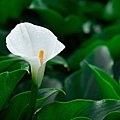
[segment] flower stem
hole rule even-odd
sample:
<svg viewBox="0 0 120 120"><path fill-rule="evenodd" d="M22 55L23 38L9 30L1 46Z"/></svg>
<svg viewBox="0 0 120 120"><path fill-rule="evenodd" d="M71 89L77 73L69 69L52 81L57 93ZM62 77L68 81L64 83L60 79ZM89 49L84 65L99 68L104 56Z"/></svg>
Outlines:
<svg viewBox="0 0 120 120"><path fill-rule="evenodd" d="M36 101L38 89L38 87L33 81L32 83L31 94L29 104L27 113L26 118L26 120L31 120L35 110Z"/></svg>

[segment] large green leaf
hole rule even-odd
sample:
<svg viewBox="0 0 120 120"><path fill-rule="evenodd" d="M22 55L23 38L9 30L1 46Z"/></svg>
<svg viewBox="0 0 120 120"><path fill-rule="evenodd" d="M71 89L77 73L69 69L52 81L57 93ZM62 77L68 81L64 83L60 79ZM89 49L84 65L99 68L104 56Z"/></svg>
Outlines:
<svg viewBox="0 0 120 120"><path fill-rule="evenodd" d="M7 120L8 119L13 120L11 119L15 120L16 119L17 120L21 113L21 112L28 103L29 102L30 92L23 92L25 93L21 93L13 97L8 106L4 111L3 109L3 111L0 115L1 117L2 115L3 120ZM12 114L13 113L15 114Z"/></svg>
<svg viewBox="0 0 120 120"><path fill-rule="evenodd" d="M48 105L43 108L38 112L37 116L37 120L50 120L48 119L55 120L68 120L72 119L76 117L87 117L92 119L93 120L101 120L109 113L113 111L120 111L120 101L118 100L102 100L98 101L86 100L73 100L75 101L63 102L55 102Z"/></svg>
<svg viewBox="0 0 120 120"><path fill-rule="evenodd" d="M8 120L6 119L12 120L16 120L20 119L18 120L23 120L27 111L28 104L29 102L30 92L25 92L21 93L13 97L9 104L9 105L1 114L1 115L3 119L4 120ZM41 107L41 106L49 97L58 92L63 92L63 91L59 89L49 88L43 88L45 89L40 89L38 93L38 97L37 102L35 110L36 108L36 110Z"/></svg>
<svg viewBox="0 0 120 120"><path fill-rule="evenodd" d="M86 99L101 99L101 97L100 90L99 90L97 85L96 80L92 72L86 64L85 65L83 61L81 64L82 70L80 84L81 84L81 88L83 92L82 92L84 96L83 97L84 99L88 98ZM89 63L102 69L111 76L113 76L112 69L113 65L113 61L109 52L109 51L106 46L102 46L98 47L89 55L84 59Z"/></svg>
<svg viewBox="0 0 120 120"><path fill-rule="evenodd" d="M87 63L87 64L89 67L93 72L96 78L97 84L100 90L101 94L103 98L116 99L120 99L120 85L115 81L117 80L115 80L111 77L104 71L94 66Z"/></svg>
<svg viewBox="0 0 120 120"><path fill-rule="evenodd" d="M79 70L75 72L68 76L65 80L65 86L66 96L66 100L71 100L79 98L86 99L92 99L96 100L97 99L101 99L101 97L100 92L96 83L95 77L94 76L92 72L86 64L82 63L81 64L82 70ZM101 47L96 48L93 52L86 57L85 60L89 62L89 63L101 68L102 69L106 71L110 76L114 76L113 75L112 71L113 61L108 50L105 46L101 46Z"/></svg>
<svg viewBox="0 0 120 120"><path fill-rule="evenodd" d="M16 86L21 79L24 75L26 71L27 70L18 69L20 70L16 70L11 72L4 72L0 74L0 84L1 82L0 87L0 110L2 110L5 106L6 108L5 104L8 105L6 103L8 102L9 98L11 95Z"/></svg>

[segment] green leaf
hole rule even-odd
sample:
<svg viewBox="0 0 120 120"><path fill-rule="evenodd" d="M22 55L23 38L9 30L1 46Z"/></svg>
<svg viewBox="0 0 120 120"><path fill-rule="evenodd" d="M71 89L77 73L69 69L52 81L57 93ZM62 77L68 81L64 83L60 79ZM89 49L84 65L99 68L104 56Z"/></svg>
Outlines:
<svg viewBox="0 0 120 120"><path fill-rule="evenodd" d="M84 91L82 91L81 80L81 70L77 70L79 71L74 72L65 79L65 83L63 84L65 84L64 88L65 86L66 98L67 101L70 100L81 98L83 98L84 95L83 94Z"/></svg>
<svg viewBox="0 0 120 120"><path fill-rule="evenodd" d="M68 65L65 59L62 57L58 55L58 56L55 57L47 62L47 65L62 65L66 68L68 68Z"/></svg>
<svg viewBox="0 0 120 120"><path fill-rule="evenodd" d="M120 120L120 111L116 111L115 112L111 112L102 120Z"/></svg>
<svg viewBox="0 0 120 120"><path fill-rule="evenodd" d="M76 117L87 117L91 119L97 120L101 120L109 113L113 111L120 111L120 101L118 100L102 100L98 101L86 100L72 100L74 101L64 102L54 102L50 104L49 104L41 109L36 116L38 118L35 120L50 120L48 119L55 120L68 120L72 119ZM54 115L53 113L54 110Z"/></svg>
<svg viewBox="0 0 120 120"><path fill-rule="evenodd" d="M6 60L13 59L15 57L11 57L8 55L3 55L5 56L0 56L0 62Z"/></svg>
<svg viewBox="0 0 120 120"><path fill-rule="evenodd" d="M119 36L120 27L120 23L116 23L116 24L109 25L104 28L100 33L96 34L95 34L91 37L85 41L84 40L83 45L88 44L88 43L91 44L91 43L96 41L100 39L101 40L109 41L110 39L116 36Z"/></svg>
<svg viewBox="0 0 120 120"><path fill-rule="evenodd" d="M115 36L108 41L106 41L106 44L111 54L114 59L115 60L119 59L120 55L119 52L120 54L120 46L119 48L120 40L120 35L119 34ZM116 48L117 48L117 49L116 50Z"/></svg>
<svg viewBox="0 0 120 120"><path fill-rule="evenodd" d="M30 93L31 92L25 92L21 93L13 97L8 106L0 115L1 117L2 115L3 120L8 120L6 119L13 120L23 120L26 114L29 101ZM53 88L43 88L45 89L40 89L38 93L38 98L36 104L36 108L35 108L36 110L40 108L41 106L49 97L58 92L62 92L65 93L62 90Z"/></svg>
<svg viewBox="0 0 120 120"><path fill-rule="evenodd" d="M5 107L7 107L5 105L8 101L13 91L18 83L24 75L26 72L26 70L21 70L23 69L19 70L21 69L10 72L5 72L0 74L0 84L1 82L0 87L0 110L1 110Z"/></svg>
<svg viewBox="0 0 120 120"><path fill-rule="evenodd" d="M0 69L0 73L5 71L8 70L6 71L10 70L11 67L12 69L14 65L16 69L16 67L20 68L21 66L20 61L21 63L21 59L19 58L14 58L12 59L8 59L1 61L0 62L0 67L1 65Z"/></svg>
<svg viewBox="0 0 120 120"><path fill-rule="evenodd" d="M97 84L100 90L101 94L103 98L116 99L120 99L120 85L115 81L117 80L115 80L111 77L104 71L94 66L87 63L87 64L89 67L93 72L96 78Z"/></svg>
<svg viewBox="0 0 120 120"><path fill-rule="evenodd" d="M28 103L29 102L30 92L24 92L22 93L21 93L13 97L8 106L1 114L1 115L3 119L3 120L7 120L7 119L11 120L15 120L16 119L17 120L21 113L21 112ZM13 113L15 114L12 114Z"/></svg>
<svg viewBox="0 0 120 120"><path fill-rule="evenodd" d="M86 66L84 66L84 61L86 61L91 64L102 69L107 72L110 76L113 76L113 71L112 70L114 62L112 58L108 48L106 46L102 45L103 46L96 47L93 52L86 57L80 64L82 68Z"/></svg>
<svg viewBox="0 0 120 120"><path fill-rule="evenodd" d="M47 120L48 118L52 120L57 120L55 119L60 120L67 120L71 119L78 116L76 115L83 109L85 109L83 108L87 106L92 102L90 101L85 101L83 102L82 100L78 100L76 101L72 101L64 103L63 101L63 103L57 102L52 103L46 106L41 110L39 112L37 115L37 120ZM54 114L51 113L54 111ZM77 114L76 112L77 110ZM46 113L46 117L45 115Z"/></svg>
<svg viewBox="0 0 120 120"><path fill-rule="evenodd" d="M61 83L57 78L48 76L45 76L43 82L41 86L43 88L60 88L61 89L62 88L62 84Z"/></svg>
<svg viewBox="0 0 120 120"><path fill-rule="evenodd" d="M68 64L69 62L70 69L74 69L75 71L76 67L77 69L79 65L82 60L88 55L97 47L103 45L107 46L110 52L110 53L114 60L115 60L119 59L120 55L119 52L120 54L120 46L119 48L120 40L120 36L119 34L115 36L114 37L107 41L100 40L96 40L93 42L92 42L85 46L81 47L75 51L71 55L68 59Z"/></svg>
<svg viewBox="0 0 120 120"><path fill-rule="evenodd" d="M105 40L109 40L117 35L119 35L120 27L120 23L115 24L111 25L110 25L104 28L100 34L98 36L99 39Z"/></svg>
<svg viewBox="0 0 120 120"><path fill-rule="evenodd" d="M101 99L101 97L100 92L96 83L95 77L94 76L92 72L86 64L82 63L81 62L81 66L82 70L77 70L79 71L74 72L65 79L65 86L66 96L66 100L71 100L80 98L85 99L92 99L96 100ZM113 61L108 50L105 46L102 46L98 47L90 54L84 59L91 64L95 65L95 66L99 67L104 70L110 75L113 76L112 70L113 62ZM104 58L104 62L103 60Z"/></svg>
<svg viewBox="0 0 120 120"><path fill-rule="evenodd" d="M36 109L39 109L42 104L52 95L58 92L62 92L65 96L66 93L61 89L55 88L42 88L44 89L40 89L38 93L38 97L36 105Z"/></svg>
<svg viewBox="0 0 120 120"><path fill-rule="evenodd" d="M84 95L83 98L86 99L92 99L96 100L101 99L101 96L100 91L96 82L95 75L94 77L93 73L85 63L84 65L84 62L81 62L81 64L82 70L80 83L83 95ZM111 76L113 76L112 68L113 66L113 61L109 52L109 51L106 46L102 46L98 47L90 54L85 58L85 61L86 61L91 64L102 69Z"/></svg>
<svg viewBox="0 0 120 120"><path fill-rule="evenodd" d="M73 52L73 54L70 54L72 55L68 58L68 62L71 70L72 68L74 70L78 68L81 61L88 55L93 52L94 49L99 46L104 45L104 42L100 40L96 40L98 41L93 42L87 46L83 48L79 48L79 49Z"/></svg>

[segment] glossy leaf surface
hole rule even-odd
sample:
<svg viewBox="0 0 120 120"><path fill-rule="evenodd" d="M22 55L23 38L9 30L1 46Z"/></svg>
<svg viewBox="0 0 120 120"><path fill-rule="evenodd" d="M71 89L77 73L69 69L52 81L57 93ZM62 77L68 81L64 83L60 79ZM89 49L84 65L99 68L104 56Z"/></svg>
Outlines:
<svg viewBox="0 0 120 120"><path fill-rule="evenodd" d="M67 120L65 119L69 120L75 117L87 117L92 119L93 120L102 120L106 115L112 111L120 111L120 101L112 100L103 100L99 101L83 100L73 100L75 101L65 102L66 103L59 102L55 102L50 104L46 106L41 110L39 112L37 115L37 120L45 120L49 119L56 120L56 119L61 120L61 119L63 120ZM52 114L53 112L54 110L54 115Z"/></svg>

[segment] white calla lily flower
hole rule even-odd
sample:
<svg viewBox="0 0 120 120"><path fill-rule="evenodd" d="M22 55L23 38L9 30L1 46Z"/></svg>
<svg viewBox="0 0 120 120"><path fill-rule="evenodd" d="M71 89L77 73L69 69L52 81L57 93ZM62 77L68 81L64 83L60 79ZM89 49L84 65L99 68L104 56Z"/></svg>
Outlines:
<svg viewBox="0 0 120 120"><path fill-rule="evenodd" d="M25 22L27 23L21 23L17 25L16 26L10 33L6 38L7 47L12 54L19 56L23 58L30 63L32 75L33 78L35 83L39 86L41 84L44 73L45 66L47 61L51 59L61 52L65 47L60 41L58 41L56 36L49 30L45 28L35 25Z"/></svg>

